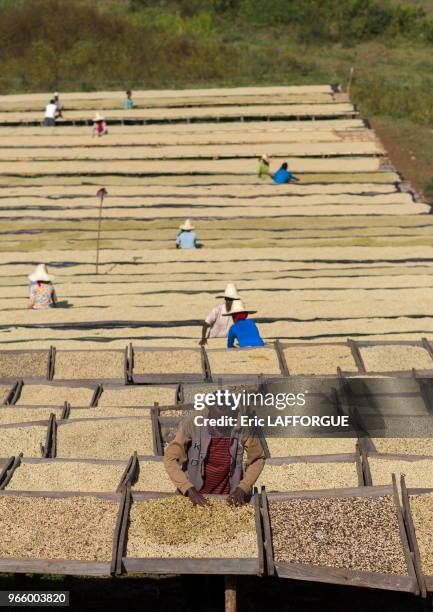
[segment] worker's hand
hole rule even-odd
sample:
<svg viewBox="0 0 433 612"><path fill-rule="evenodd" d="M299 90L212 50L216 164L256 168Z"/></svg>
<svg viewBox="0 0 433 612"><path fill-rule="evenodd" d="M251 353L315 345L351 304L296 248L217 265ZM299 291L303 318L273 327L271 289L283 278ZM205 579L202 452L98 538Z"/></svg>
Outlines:
<svg viewBox="0 0 433 612"><path fill-rule="evenodd" d="M234 492L230 494L227 500L228 504L230 505L237 506L241 506L246 504L246 493L239 487L237 487Z"/></svg>
<svg viewBox="0 0 433 612"><path fill-rule="evenodd" d="M200 342L199 340L199 345L201 346L205 346L207 343L207 338L201 338Z"/></svg>
<svg viewBox="0 0 433 612"><path fill-rule="evenodd" d="M203 496L197 491L195 487L192 487L187 490L187 495L190 500L194 506L200 506L205 507L209 506L208 502L207 501L204 496Z"/></svg>

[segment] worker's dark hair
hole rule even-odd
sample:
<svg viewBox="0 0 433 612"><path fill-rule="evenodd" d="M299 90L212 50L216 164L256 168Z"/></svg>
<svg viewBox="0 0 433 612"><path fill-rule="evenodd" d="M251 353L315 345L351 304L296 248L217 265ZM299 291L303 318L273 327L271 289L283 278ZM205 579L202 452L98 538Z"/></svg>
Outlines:
<svg viewBox="0 0 433 612"><path fill-rule="evenodd" d="M126 95L131 95L131 90L127 90L126 93Z"/></svg>
<svg viewBox="0 0 433 612"><path fill-rule="evenodd" d="M50 104L55 104L55 100L53 97L50 101Z"/></svg>
<svg viewBox="0 0 433 612"><path fill-rule="evenodd" d="M282 169L287 170L288 166L287 162L284 162L281 167Z"/></svg>

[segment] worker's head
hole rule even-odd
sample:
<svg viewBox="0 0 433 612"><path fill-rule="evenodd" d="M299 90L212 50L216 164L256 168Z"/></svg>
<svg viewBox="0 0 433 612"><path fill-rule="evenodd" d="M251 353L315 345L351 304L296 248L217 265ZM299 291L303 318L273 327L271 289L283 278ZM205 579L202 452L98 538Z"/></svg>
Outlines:
<svg viewBox="0 0 433 612"><path fill-rule="evenodd" d="M50 100L50 104L55 104L56 102L55 98L53 98Z"/></svg>
<svg viewBox="0 0 433 612"><path fill-rule="evenodd" d="M286 170L288 169L288 165L287 162L284 162L281 167L282 169Z"/></svg>
<svg viewBox="0 0 433 612"><path fill-rule="evenodd" d="M59 94L60 93L56 92L53 94L53 97L56 101L59 97Z"/></svg>
<svg viewBox="0 0 433 612"><path fill-rule="evenodd" d="M247 319L248 315L248 312L245 311L243 312L234 313L232 316L234 323L238 322L238 321Z"/></svg>
<svg viewBox="0 0 433 612"><path fill-rule="evenodd" d="M129 99L130 98L132 94L133 93L129 90L126 91L126 95Z"/></svg>
<svg viewBox="0 0 433 612"><path fill-rule="evenodd" d="M246 319L248 316L248 314L253 314L257 311L247 309L243 301L239 298L234 300L231 308L226 312L228 313L223 313L223 316L231 316L234 323L240 320Z"/></svg>
<svg viewBox="0 0 433 612"><path fill-rule="evenodd" d="M240 299L235 283L229 282L226 287L223 295L217 295L216 298L224 298L227 313L230 311L234 300Z"/></svg>
<svg viewBox="0 0 433 612"><path fill-rule="evenodd" d="M225 305L227 313L229 310L230 312L234 299L229 297L225 297L224 299L225 301Z"/></svg>

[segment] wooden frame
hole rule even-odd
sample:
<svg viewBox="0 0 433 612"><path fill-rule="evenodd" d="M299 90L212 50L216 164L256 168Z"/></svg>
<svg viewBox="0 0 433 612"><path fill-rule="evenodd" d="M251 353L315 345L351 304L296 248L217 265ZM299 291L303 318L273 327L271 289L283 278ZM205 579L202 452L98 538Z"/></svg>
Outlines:
<svg viewBox="0 0 433 612"><path fill-rule="evenodd" d="M15 457L14 458L13 456L6 459L2 460L2 463L0 465L0 489L4 488L4 484L9 475L10 471L12 470L14 465Z"/></svg>
<svg viewBox="0 0 433 612"><path fill-rule="evenodd" d="M286 358L284 352L284 348L282 344L279 339L277 339L274 344L278 357L280 365L280 369L283 376L289 378L290 374Z"/></svg>
<svg viewBox="0 0 433 612"><path fill-rule="evenodd" d="M176 348L134 347L131 343L130 348L130 356L129 377L132 383L161 384L175 384L191 382L208 382L207 360L206 353L203 347L196 349L181 348L177 347ZM139 352L144 352L148 353L157 352L174 352L176 351L188 351L200 353L201 368L201 372L193 373L182 373L138 374L134 372L135 364L135 354Z"/></svg>
<svg viewBox="0 0 433 612"><path fill-rule="evenodd" d="M376 486L373 481L369 459L370 458L386 461L405 461L409 463L416 463L417 461L428 460L433 461L433 456L425 455L407 455L387 453L372 452L362 448L361 455L362 453L362 460L365 482L366 486Z"/></svg>
<svg viewBox="0 0 433 612"><path fill-rule="evenodd" d="M268 574L284 578L363 587L406 592L419 594L419 587L411 553L407 539L397 491L395 486L368 487L297 492L268 494L262 488L262 506ZM404 576L389 574L357 571L344 568L340 568L290 563L280 563L275 560L272 542L272 525L269 510L269 499L276 501L283 501L293 499L313 499L331 497L347 498L352 497L379 497L385 495L393 497L397 515L401 543L406 562L408 574Z"/></svg>
<svg viewBox="0 0 433 612"><path fill-rule="evenodd" d="M6 558L0 559L0 572L14 573L57 574L85 576L109 576L114 574L116 565L121 523L126 499L126 488L120 493L110 494L100 493L54 492L0 491L0 497L41 497L55 499L64 499L74 497L95 497L102 499L116 501L118 505L117 515L113 533L113 540L111 562L100 562L71 560L26 558Z"/></svg>
<svg viewBox="0 0 433 612"><path fill-rule="evenodd" d="M94 353L94 352L103 353L114 352L123 354L123 374L116 378L98 378L98 384L109 383L117 383L121 382L126 385L129 381L128 376L128 346L124 349L105 349L100 350L94 349L61 349L60 352L63 353L85 352ZM67 383L68 385L83 386L90 386L94 387L95 383L90 379L67 379L59 378L55 379L56 371L57 349L53 346L51 368L51 376L50 381L57 383L63 386Z"/></svg>
<svg viewBox="0 0 433 612"><path fill-rule="evenodd" d="M410 497L433 493L433 488L407 488L406 485L404 475L401 475L401 484L403 515L409 542L414 560L414 565L417 573L420 586L421 595L424 597L433 592L433 575L427 575L423 573L419 546L417 541L416 530L414 523L410 505Z"/></svg>
<svg viewBox="0 0 433 612"><path fill-rule="evenodd" d="M62 388L79 388L88 389L93 391L93 396L87 407L91 407L95 397L98 393L101 386L88 380L82 382L74 380L62 382L62 381L47 380L37 383L38 386L45 386L53 390L57 387ZM21 397L22 391L32 387L34 383L25 383L22 381L18 381L18 386L11 405L17 405L17 408L32 407L47 407L47 403L37 404L17 404ZM65 402L60 400L57 405L49 405L49 407L59 407L64 406Z"/></svg>
<svg viewBox="0 0 433 612"><path fill-rule="evenodd" d="M17 380L11 387L7 396L4 401L3 406L8 407L13 406L21 391L21 389L23 385L23 381L21 380Z"/></svg>
<svg viewBox="0 0 433 612"><path fill-rule="evenodd" d="M106 491L106 493L120 493L132 481L137 470L137 466L138 460L135 452L127 461L115 460L90 459L52 458L23 458L22 455L10 459L14 460L6 471L2 481L2 472L0 472L0 490L5 490L12 480L17 469L23 464L35 465L46 464L66 464L71 463L103 465L125 466L115 491ZM40 492L50 493L52 490Z"/></svg>
<svg viewBox="0 0 433 612"><path fill-rule="evenodd" d="M365 375L367 377L371 374L388 376L403 377L412 377L412 369L403 370L399 371L395 370L391 371L367 371L359 349L376 346L380 347L387 346L410 346L418 348L423 348L429 353L432 358L432 368L424 370L417 370L417 373L433 376L433 348L428 340L424 337L422 341L408 340L376 340L372 341L364 340L361 341L347 338L346 342L331 341L329 342L301 342L287 343L279 341L282 350L288 347L303 347L307 346L312 347L331 346L350 347L353 358L358 369L358 372L351 372L340 369L343 376ZM320 376L321 378L334 377L336 374L325 374ZM313 374L308 375L300 373L295 376L318 376ZM336 373L337 369L338 364L336 364Z"/></svg>
<svg viewBox="0 0 433 612"><path fill-rule="evenodd" d="M265 350L271 350L275 353L279 368L279 372L275 372L275 374L263 374L260 372L253 374L238 372L234 372L229 374L217 373L212 372L211 360L208 356L213 353L224 353L233 349L220 349L222 348L209 349L206 353L209 365L209 377L208 382L215 382L215 380L221 381L221 384L232 384L238 381L243 382L246 384L261 379L259 378L272 380L283 377L288 376L288 369L284 357L282 358L277 346L275 342L270 342L265 345L257 347L239 347L235 349L236 351L251 352L258 349Z"/></svg>
<svg viewBox="0 0 433 612"><path fill-rule="evenodd" d="M78 423L83 423L88 424L89 422L102 421L100 420L109 421L119 421L130 420L134 418L139 420L144 419L150 422L151 428L151 440L154 451L156 442L155 433L152 421L152 414L150 410L149 417L145 416L135 417L125 416L127 417L101 417L81 419L68 419L61 421L57 421L54 414L53 416L51 428L51 445L49 458L70 459L72 458L67 458L57 457L57 444L58 428L64 426L69 426ZM96 462L101 461L116 461L111 459L91 458L84 458L76 457L75 460L95 460ZM119 460L122 462L127 461L126 457L125 460Z"/></svg>
<svg viewBox="0 0 433 612"><path fill-rule="evenodd" d="M127 548L127 533L130 509L134 501L140 501L168 497L178 494L156 493L131 493L129 485L126 489L127 496L120 534L117 558L116 574L211 574L234 575L256 575L260 576L264 574L264 562L263 539L259 498L257 494L253 495L250 502L255 507L255 521L257 536L258 553L257 558L193 558L131 558L125 556ZM227 496L213 495L208 497L224 500Z"/></svg>
<svg viewBox="0 0 433 612"><path fill-rule="evenodd" d="M173 404L165 404L160 406L174 409L179 403L179 388L181 387L181 383L176 384L172 383L147 384L145 383L133 383L128 385L108 384L98 385L91 403L90 408L99 408L99 402L104 393L104 392L115 391L123 391L127 392L133 388L138 390L156 386L172 390L173 392ZM120 410L124 408L132 408L143 409L147 408L151 409L155 404L155 402L151 404L148 403L143 405L131 405L111 406ZM78 408L82 408L82 406L77 406Z"/></svg>
<svg viewBox="0 0 433 612"><path fill-rule="evenodd" d="M167 494L167 493L153 492L149 490L143 489L134 489L134 487L138 481L141 468L141 462L152 462L161 464L163 467L163 463L164 459L163 456L157 455L141 455L137 456L137 460L134 471L131 469L129 482L127 483L131 489L131 493L148 493L156 495ZM173 490L175 488L173 484Z"/></svg>
<svg viewBox="0 0 433 612"><path fill-rule="evenodd" d="M278 466L299 463L306 463L310 464L317 463L346 463L355 464L356 473L358 478L358 486L361 487L365 486L365 482L360 453L329 454L325 455L317 455L295 456L287 457L266 458L265 465L274 465ZM290 489L290 491L296 491L296 489Z"/></svg>
<svg viewBox="0 0 433 612"><path fill-rule="evenodd" d="M421 341L407 340L388 340L376 341L364 340L355 342L354 340L350 340L351 343L355 343L358 349L374 347L399 346L410 346L416 348L421 348L425 350L432 359L432 367L427 369L417 369L417 373L422 373L432 377L433 373L433 351L427 339L423 338ZM373 373L376 375L391 375L397 377L408 377L412 376L412 367L411 369L398 371L397 370L389 371L367 371L368 374Z"/></svg>
<svg viewBox="0 0 433 612"><path fill-rule="evenodd" d="M52 432L52 423L55 418L54 414L51 414L49 419L42 420L36 421L29 421L22 423L15 423L3 425L0 425L0 434L2 429L15 429L28 428L36 426L42 426L46 427L45 440L45 444L40 443L40 452L42 457L48 456L47 453L49 453L51 448Z"/></svg>
<svg viewBox="0 0 433 612"><path fill-rule="evenodd" d="M51 360L51 347L49 350L43 349L36 349L8 350L4 350L0 351L2 355L3 354L17 355L26 354L40 354L42 353L46 355L47 363L46 368L47 366L46 376L23 376L22 378L24 382L36 382L49 380L49 376ZM9 378L4 378L0 377L0 383L10 383L18 377L14 376Z"/></svg>

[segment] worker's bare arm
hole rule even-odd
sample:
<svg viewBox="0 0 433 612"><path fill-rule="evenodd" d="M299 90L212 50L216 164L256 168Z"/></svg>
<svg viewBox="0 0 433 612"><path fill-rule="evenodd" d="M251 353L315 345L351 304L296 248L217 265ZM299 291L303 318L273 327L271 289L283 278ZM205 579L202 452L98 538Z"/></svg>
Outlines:
<svg viewBox="0 0 433 612"><path fill-rule="evenodd" d="M206 322L204 322L202 326L202 330L201 339L199 343L200 346L202 346L206 345L207 341L207 333L211 326Z"/></svg>

